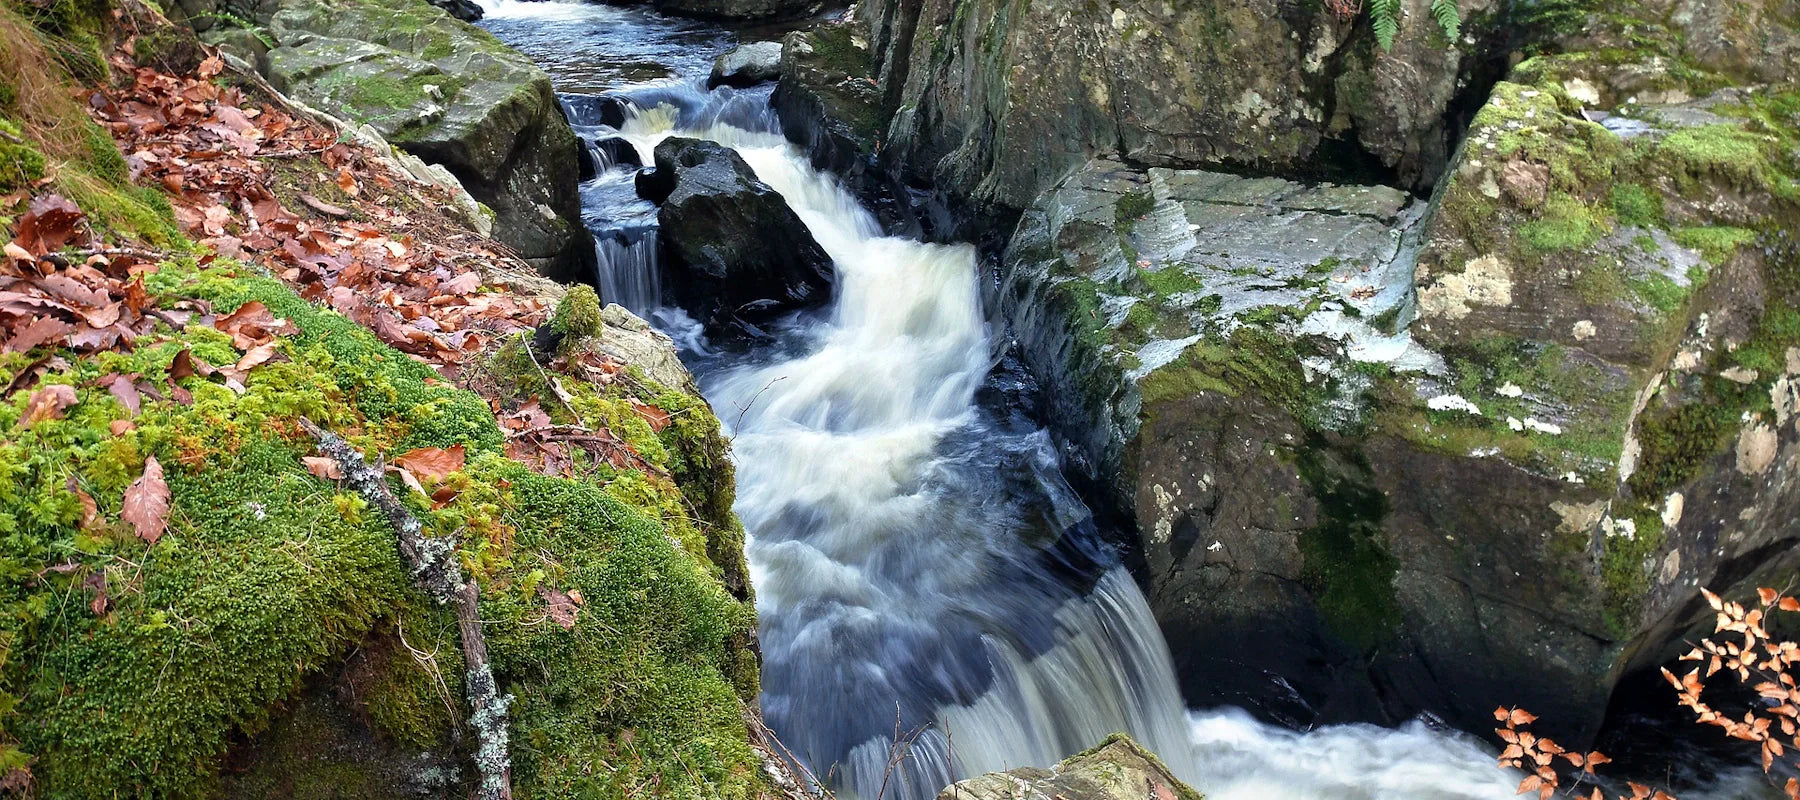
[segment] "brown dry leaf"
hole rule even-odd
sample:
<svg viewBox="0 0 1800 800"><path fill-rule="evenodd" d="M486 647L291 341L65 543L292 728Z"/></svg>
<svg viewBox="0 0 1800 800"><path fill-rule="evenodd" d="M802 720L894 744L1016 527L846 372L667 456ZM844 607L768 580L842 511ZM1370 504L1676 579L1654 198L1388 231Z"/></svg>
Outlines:
<svg viewBox="0 0 1800 800"><path fill-rule="evenodd" d="M46 194L33 198L28 211L19 218L15 242L23 249L34 255L40 256L60 250L77 236L79 224L85 216L74 203L56 194Z"/></svg>
<svg viewBox="0 0 1800 800"><path fill-rule="evenodd" d="M45 316L39 318L27 325L10 339L5 346L5 352L24 352L40 345L60 339L74 331L74 327L63 321L52 317Z"/></svg>
<svg viewBox="0 0 1800 800"><path fill-rule="evenodd" d="M435 482L454 472L461 470L465 463L466 449L464 445L457 445L451 448L424 448L413 450L394 459L394 464L425 480Z"/></svg>
<svg viewBox="0 0 1800 800"><path fill-rule="evenodd" d="M116 436L121 435L136 428L134 423L128 420L114 420L109 425L110 432Z"/></svg>
<svg viewBox="0 0 1800 800"><path fill-rule="evenodd" d="M548 603L547 613L549 619L565 629L574 629L580 609L569 594L549 587L540 586L538 592L540 597Z"/></svg>
<svg viewBox="0 0 1800 800"><path fill-rule="evenodd" d="M123 375L115 374L102 379L109 391L126 409L129 416L135 418L141 409L142 399L141 395L130 377Z"/></svg>
<svg viewBox="0 0 1800 800"><path fill-rule="evenodd" d="M337 173L336 180L337 186L349 196L354 197L359 195L360 189L354 175L348 167L340 167Z"/></svg>
<svg viewBox="0 0 1800 800"><path fill-rule="evenodd" d="M411 471L404 468L389 466L388 469L396 472L400 475L402 482L414 491L422 495L427 494L424 488L415 474Z"/></svg>
<svg viewBox="0 0 1800 800"><path fill-rule="evenodd" d="M303 204L325 216L340 218L347 218L351 217L351 212L341 207L326 202L308 193L299 193L299 198Z"/></svg>
<svg viewBox="0 0 1800 800"><path fill-rule="evenodd" d="M449 486L445 486L438 489L429 496L433 502L432 510L438 510L443 508L456 499L460 494L460 490L454 488Z"/></svg>
<svg viewBox="0 0 1800 800"><path fill-rule="evenodd" d="M24 427L28 428L40 421L62 419L63 411L77 402L76 392L73 386L57 384L43 387L32 393L27 401L23 419Z"/></svg>
<svg viewBox="0 0 1800 800"><path fill-rule="evenodd" d="M133 525L137 535L147 543L154 544L166 529L170 508L171 492L165 480L163 468L155 457L146 458L144 473L125 492L121 517Z"/></svg>
<svg viewBox="0 0 1800 800"><path fill-rule="evenodd" d="M90 574L84 581L83 587L93 592L93 597L90 603L90 610L97 616L104 616L110 604L107 592L107 578L104 570Z"/></svg>
<svg viewBox="0 0 1800 800"><path fill-rule="evenodd" d="M653 431L660 433L670 424L670 414L654 405L646 404L633 399L631 403L634 410L647 421Z"/></svg>
<svg viewBox="0 0 1800 800"><path fill-rule="evenodd" d="M305 456L301 459L309 473L316 477L327 480L341 480L343 476L341 466L334 460L330 458L313 456Z"/></svg>
<svg viewBox="0 0 1800 800"><path fill-rule="evenodd" d="M274 357L277 345L276 341L270 341L250 349L238 362L234 368L237 373L242 374L246 373L252 369L265 363Z"/></svg>

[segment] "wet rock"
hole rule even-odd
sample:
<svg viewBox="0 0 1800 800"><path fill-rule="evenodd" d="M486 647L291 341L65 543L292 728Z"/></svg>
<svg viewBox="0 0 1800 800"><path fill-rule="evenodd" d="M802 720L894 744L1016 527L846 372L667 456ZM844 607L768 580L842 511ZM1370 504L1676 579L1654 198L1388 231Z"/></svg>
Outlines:
<svg viewBox="0 0 1800 800"><path fill-rule="evenodd" d="M1112 156L1147 165L1174 167L1228 166L1263 171L1320 171L1359 157L1394 175L1402 186L1432 185L1448 158L1450 113L1463 86L1491 79L1483 52L1508 34L1494 23L1497 0L1462 1L1467 46L1447 47L1428 10L1429 0L1401 0L1400 28L1391 52L1371 47L1364 21L1341 22L1322 4L1221 0L1176 4L1139 0L1102 4L1057 0L1016 8L997 0L874 1L861 10L885 108L894 111L882 155L916 185L936 185L979 206L995 206L1015 213L1093 156Z"/></svg>
<svg viewBox="0 0 1800 800"><path fill-rule="evenodd" d="M592 249L579 218L579 143L562 115L546 74L526 58L481 31L420 0L357 0L329 5L318 0L270 0L259 7L276 46L260 61L270 82L286 94L354 124L367 124L395 146L426 161L446 167L475 198L494 212L494 236L546 273L563 277L591 272Z"/></svg>
<svg viewBox="0 0 1800 800"><path fill-rule="evenodd" d="M627 140L617 137L610 137L594 142L593 147L597 162L596 167L601 172L616 166L643 167L641 156L635 146Z"/></svg>
<svg viewBox="0 0 1800 800"><path fill-rule="evenodd" d="M1793 232L1800 209L1785 189L1796 169L1771 139L1756 139L1772 94L1667 74L1657 86L1680 104L1629 110L1634 126L1598 126L1565 98L1574 80L1611 99L1685 44L1678 36L1637 64L1572 55L1535 60L1495 87L1428 206L1390 188L1323 185L1091 160L1029 204L1002 257L996 298L1027 362L1044 382L1051 426L1094 495L1136 524L1132 552L1191 705L1242 704L1294 725L1351 719L1397 722L1425 710L1467 730L1484 731L1495 697L1556 719L1580 736L1598 728L1621 678L1655 669L1710 625L1697 585L1741 596L1800 571L1800 442L1787 349L1800 346ZM1751 143L1729 164L1717 158L1728 142Z"/></svg>
<svg viewBox="0 0 1800 800"><path fill-rule="evenodd" d="M708 19L742 21L761 20L794 19L817 13L823 5L822 0L654 0L653 5L660 11L670 14Z"/></svg>
<svg viewBox="0 0 1800 800"><path fill-rule="evenodd" d="M790 33L783 43L780 68L781 80L770 100L781 120L783 135L806 151L813 166L837 174L853 191L869 200L873 194L872 164L880 136L886 124L870 52L853 25L844 23L822 25L810 31Z"/></svg>
<svg viewBox="0 0 1800 800"><path fill-rule="evenodd" d="M485 15L482 7L471 0L429 0L431 4L446 11L452 17L467 22L474 22L480 20Z"/></svg>
<svg viewBox="0 0 1800 800"><path fill-rule="evenodd" d="M715 329L725 329L737 322L760 323L786 312L828 300L832 287L831 261L781 195L762 182L736 152L718 143L675 137L660 143L655 151L654 195L668 189L658 214L665 269L675 278L669 282L675 301Z"/></svg>
<svg viewBox="0 0 1800 800"><path fill-rule="evenodd" d="M738 46L716 58L707 85L709 89L722 85L741 88L775 80L781 75L782 45L777 42L757 42Z"/></svg>
<svg viewBox="0 0 1800 800"><path fill-rule="evenodd" d="M603 126L617 129L621 127L629 115L630 105L624 98L613 95L571 95L562 96L565 113L572 124L586 126Z"/></svg>
<svg viewBox="0 0 1800 800"><path fill-rule="evenodd" d="M991 773L959 782L943 790L937 800L1146 800L1204 800L1200 794L1177 778L1156 756L1123 734L1115 734L1094 748L1073 756L1048 769L1027 767L1000 773Z"/></svg>

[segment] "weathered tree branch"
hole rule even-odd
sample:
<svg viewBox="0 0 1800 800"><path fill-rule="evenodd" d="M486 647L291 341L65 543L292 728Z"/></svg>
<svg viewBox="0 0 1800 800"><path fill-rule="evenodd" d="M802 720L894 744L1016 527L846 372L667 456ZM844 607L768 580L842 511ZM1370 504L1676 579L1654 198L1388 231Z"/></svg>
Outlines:
<svg viewBox="0 0 1800 800"><path fill-rule="evenodd" d="M338 464L348 485L387 517L397 535L398 547L416 584L436 601L455 605L465 667L465 695L474 710L470 722L477 732L478 747L475 760L480 782L476 796L482 800L511 800L510 763L508 752L507 709L514 698L500 694L492 671L478 613L479 588L473 580L465 581L456 563L451 539L424 537L423 526L392 494L380 469L372 465L344 439L301 417L300 424L317 440L319 452Z"/></svg>

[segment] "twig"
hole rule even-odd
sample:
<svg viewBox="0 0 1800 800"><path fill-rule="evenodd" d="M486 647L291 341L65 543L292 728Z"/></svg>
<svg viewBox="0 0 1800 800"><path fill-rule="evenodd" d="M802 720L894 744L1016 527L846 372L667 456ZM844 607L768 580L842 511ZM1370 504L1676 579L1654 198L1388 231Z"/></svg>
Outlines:
<svg viewBox="0 0 1800 800"><path fill-rule="evenodd" d="M734 434L741 429L741 423L743 418L749 409L753 406L763 393L767 391L774 383L786 379L786 374L772 379L765 384L751 399L748 403L740 408L740 413L734 423L732 430Z"/></svg>
<svg viewBox="0 0 1800 800"><path fill-rule="evenodd" d="M397 535L398 547L416 584L437 602L454 604L465 666L465 693L474 712L470 721L477 734L476 768L481 777L476 796L482 800L511 800L506 709L514 698L498 693L478 613L479 588L473 580L465 581L457 565L451 539L425 537L423 526L392 494L380 469L372 466L349 442L302 417L298 422L317 441L319 452L337 462L345 477L345 482L369 503L384 512Z"/></svg>

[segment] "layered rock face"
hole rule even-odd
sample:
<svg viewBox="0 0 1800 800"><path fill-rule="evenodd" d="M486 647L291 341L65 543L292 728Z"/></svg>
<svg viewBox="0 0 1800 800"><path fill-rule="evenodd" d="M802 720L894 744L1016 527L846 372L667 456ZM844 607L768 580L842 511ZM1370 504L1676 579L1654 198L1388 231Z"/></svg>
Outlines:
<svg viewBox="0 0 1800 800"><path fill-rule="evenodd" d="M367 125L396 146L431 163L443 165L495 215L493 235L547 274L567 280L592 274L593 248L579 218L578 142L561 113L547 75L524 56L499 43L491 35L419 0L261 0L237 5L206 0L188 0L186 11L198 20L215 6L264 24L274 46L255 60L273 85L287 95L354 124Z"/></svg>
<svg viewBox="0 0 1800 800"><path fill-rule="evenodd" d="M1365 23L1340 21L1320 4L1229 2L1092 4L1068 0L1015 4L976 0L882 1L861 10L892 122L881 153L914 183L1016 212L1095 153L1111 153L1132 163L1154 166L1220 166L1291 171L1362 160L1393 173L1403 185L1430 185L1444 164L1456 121L1451 109L1471 77L1484 69L1485 50L1499 35L1494 0L1466 0L1460 4L1467 22L1461 46L1449 48L1422 0L1403 1L1403 24L1391 53L1376 55Z"/></svg>
<svg viewBox="0 0 1800 800"><path fill-rule="evenodd" d="M1460 91L1488 63L1496 6L1463 2L1468 34L1450 50L1420 8L1410 8L1392 55L1327 18L1253 7L1041 4L993 9L980 2L883 3L864 10L866 57L880 79L875 152L892 173L988 212L968 219L1006 224L991 298L1047 389L1044 411L1097 498L1123 512L1126 544L1170 642L1191 704L1241 703L1296 724L1348 719L1398 720L1425 710L1480 731L1494 705L1524 705L1583 735L1597 728L1618 679L1667 659L1700 616L1699 586L1736 593L1793 576L1800 509L1800 410L1799 99L1794 2L1729 3L1555 4L1515 10L1517 27L1549 36L1556 54L1522 60L1467 121L1456 118ZM1349 151L1379 165L1390 186L1318 183L1319 171Z"/></svg>

